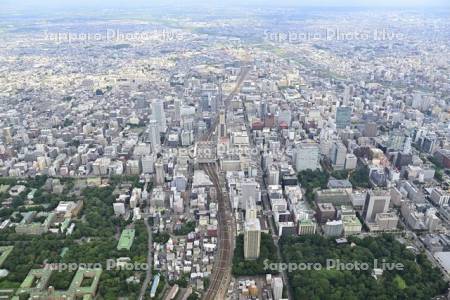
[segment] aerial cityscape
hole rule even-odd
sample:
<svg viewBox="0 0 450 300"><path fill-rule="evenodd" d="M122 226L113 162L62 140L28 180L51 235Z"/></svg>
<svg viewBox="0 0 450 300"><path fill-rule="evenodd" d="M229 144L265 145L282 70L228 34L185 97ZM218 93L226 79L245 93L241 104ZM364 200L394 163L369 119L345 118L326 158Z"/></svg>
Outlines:
<svg viewBox="0 0 450 300"><path fill-rule="evenodd" d="M81 299L160 300L228 299L233 300L329 300L450 299L450 3L435 1L401 1L361 1L325 1L321 6L297 5L295 1L199 2L91 1L69 2L25 0L22 4L0 0L0 299L71 300Z"/></svg>

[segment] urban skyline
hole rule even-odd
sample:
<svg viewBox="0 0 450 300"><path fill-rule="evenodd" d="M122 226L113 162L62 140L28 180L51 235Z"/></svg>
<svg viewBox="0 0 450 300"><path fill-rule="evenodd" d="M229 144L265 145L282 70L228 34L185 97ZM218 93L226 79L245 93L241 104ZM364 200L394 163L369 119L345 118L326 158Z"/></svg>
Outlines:
<svg viewBox="0 0 450 300"><path fill-rule="evenodd" d="M322 3L285 1L210 2L194 1L71 1L1 1L0 7L0 298L17 300L28 299L186 299L266 299L319 300L352 299L449 299L450 242L450 21L447 1L326 1Z"/></svg>

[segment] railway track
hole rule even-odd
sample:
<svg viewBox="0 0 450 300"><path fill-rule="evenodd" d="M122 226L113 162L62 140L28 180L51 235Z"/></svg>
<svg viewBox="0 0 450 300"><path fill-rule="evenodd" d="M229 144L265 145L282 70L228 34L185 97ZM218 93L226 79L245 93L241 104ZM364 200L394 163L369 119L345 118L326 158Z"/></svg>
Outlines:
<svg viewBox="0 0 450 300"><path fill-rule="evenodd" d="M228 285L231 278L232 252L234 248L233 243L234 234L233 233L233 223L230 204L222 192L219 178L217 174L217 170L214 164L208 164L203 166L204 170L210 177L217 191L218 215L218 250L215 261L213 273L211 277L211 281L207 291L205 294L204 299L210 300L217 299L223 299Z"/></svg>
<svg viewBox="0 0 450 300"><path fill-rule="evenodd" d="M217 191L218 215L218 248L211 278L210 284L203 298L206 300L224 299L231 279L231 270L234 246L234 231L235 227L234 220L232 213L231 205L221 186L216 164L204 164L203 169L211 179ZM241 72L240 76L233 91L227 97L224 102L225 109L227 109L231 101L240 90L243 83L247 77L250 71L250 67L244 67ZM214 132L218 126L219 120L217 116L211 129L202 137L201 141L210 141L214 136Z"/></svg>

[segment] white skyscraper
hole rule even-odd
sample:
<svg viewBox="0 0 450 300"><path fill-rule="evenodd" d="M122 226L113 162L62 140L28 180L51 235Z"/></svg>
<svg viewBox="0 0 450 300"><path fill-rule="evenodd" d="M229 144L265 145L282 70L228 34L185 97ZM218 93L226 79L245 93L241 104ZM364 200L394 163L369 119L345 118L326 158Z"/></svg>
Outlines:
<svg viewBox="0 0 450 300"><path fill-rule="evenodd" d="M260 253L261 231L259 219L252 219L245 222L244 233L244 258L250 260L259 258Z"/></svg>
<svg viewBox="0 0 450 300"><path fill-rule="evenodd" d="M283 286L283 282L281 277L274 277L272 281L272 285L273 297L274 300L278 300L282 299Z"/></svg>
<svg viewBox="0 0 450 300"><path fill-rule="evenodd" d="M180 120L181 122L181 101L180 99L176 99L175 101L174 99L175 113L175 121L179 122Z"/></svg>
<svg viewBox="0 0 450 300"><path fill-rule="evenodd" d="M246 221L252 220L253 219L257 219L257 209L255 200L252 198L251 198L246 201L245 216Z"/></svg>
<svg viewBox="0 0 450 300"><path fill-rule="evenodd" d="M351 90L350 92L350 87L346 85L344 89L343 100L343 105L348 105L350 98L351 94L350 96Z"/></svg>
<svg viewBox="0 0 450 300"><path fill-rule="evenodd" d="M160 129L158 123L158 121L154 120L150 120L148 128L149 130L149 137L151 144L153 152L159 152L160 148L161 148L160 135Z"/></svg>
<svg viewBox="0 0 450 300"><path fill-rule="evenodd" d="M245 209L246 207L246 203L251 197L255 202L259 202L261 197L261 192L259 184L256 181L248 179L250 180L245 180L241 185L241 200L239 204L239 205L241 209Z"/></svg>
<svg viewBox="0 0 450 300"><path fill-rule="evenodd" d="M157 100L152 103L152 119L156 120L158 124L160 132L165 132L166 130L166 118L164 108L164 102L161 100Z"/></svg>
<svg viewBox="0 0 450 300"><path fill-rule="evenodd" d="M161 162L160 160L156 162L155 165L156 178L155 179L156 185L163 185L165 181L165 176L164 167L162 161Z"/></svg>

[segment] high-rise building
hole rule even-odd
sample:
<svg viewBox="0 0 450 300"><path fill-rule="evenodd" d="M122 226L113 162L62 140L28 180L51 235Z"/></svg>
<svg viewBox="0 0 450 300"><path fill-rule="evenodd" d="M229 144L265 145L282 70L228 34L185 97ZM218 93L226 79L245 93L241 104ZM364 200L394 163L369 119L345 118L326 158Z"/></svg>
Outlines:
<svg viewBox="0 0 450 300"><path fill-rule="evenodd" d="M158 160L155 164L155 169L156 175L155 179L156 185L163 185L165 181L165 176L164 167L162 161Z"/></svg>
<svg viewBox="0 0 450 300"><path fill-rule="evenodd" d="M246 209L247 205L246 203L252 199L255 203L260 201L261 195L260 185L256 181L251 179L246 179L248 180L244 180L241 184L241 200L238 206L242 209Z"/></svg>
<svg viewBox="0 0 450 300"><path fill-rule="evenodd" d="M159 125L157 120L150 120L148 128L149 134L148 132L150 142L152 147L153 152L159 152L161 148L160 133Z"/></svg>
<svg viewBox="0 0 450 300"><path fill-rule="evenodd" d="M210 100L210 107L212 112L215 113L216 113L218 108L220 104L219 101L220 103L220 95L214 95Z"/></svg>
<svg viewBox="0 0 450 300"><path fill-rule="evenodd" d="M159 127L159 131L161 132L165 132L166 130L166 118L164 108L164 102L161 100L157 100L152 103L152 119L156 120Z"/></svg>
<svg viewBox="0 0 450 300"><path fill-rule="evenodd" d="M282 299L283 287L283 282L281 277L274 277L272 280L272 286L273 298L274 300L278 300Z"/></svg>
<svg viewBox="0 0 450 300"><path fill-rule="evenodd" d="M353 98L354 88L353 86L347 86L347 84L344 88L343 99L343 105L345 106L349 105L349 103L352 96Z"/></svg>
<svg viewBox="0 0 450 300"><path fill-rule="evenodd" d="M347 106L340 106L342 107L338 107L336 111L336 128L339 129L345 129L345 128L350 126L351 124L351 122L352 108Z"/></svg>
<svg viewBox="0 0 450 300"><path fill-rule="evenodd" d="M387 212L389 207L391 197L389 192L384 190L373 190L368 192L365 203L363 211L363 217L366 222L374 222L377 214Z"/></svg>
<svg viewBox="0 0 450 300"><path fill-rule="evenodd" d="M347 170L351 170L356 168L357 166L357 157L353 154L347 154L346 156L345 165L345 169Z"/></svg>
<svg viewBox="0 0 450 300"><path fill-rule="evenodd" d="M226 119L225 110L221 109L219 113L219 125L218 130L219 130L218 134L219 138L226 138L227 136L227 132Z"/></svg>
<svg viewBox="0 0 450 300"><path fill-rule="evenodd" d="M176 122L180 122L181 120L181 101L180 99L176 99L174 100L175 114L175 120Z"/></svg>
<svg viewBox="0 0 450 300"><path fill-rule="evenodd" d="M245 215L245 220L247 221L255 219L257 219L257 208L255 200L253 198L249 198L246 202Z"/></svg>
<svg viewBox="0 0 450 300"><path fill-rule="evenodd" d="M319 148L317 144L312 142L303 142L298 145L295 154L295 164L297 172L308 169L315 170L320 168L319 157Z"/></svg>
<svg viewBox="0 0 450 300"><path fill-rule="evenodd" d="M253 219L245 221L244 230L244 258L247 260L253 260L259 258L260 253L261 233L261 229L259 219Z"/></svg>
<svg viewBox="0 0 450 300"><path fill-rule="evenodd" d="M275 165L271 165L269 169L268 170L268 185L279 185L279 179L280 173L278 167Z"/></svg>
<svg viewBox="0 0 450 300"><path fill-rule="evenodd" d="M331 150L331 156L330 154L331 161L333 165L333 168L337 170L341 170L345 168L345 163L346 159L347 151L346 147L340 142L335 142L332 147Z"/></svg>
<svg viewBox="0 0 450 300"><path fill-rule="evenodd" d="M267 102L264 98L262 101L261 99L260 106L260 117L262 121L263 119L263 122L265 118L267 113Z"/></svg>

